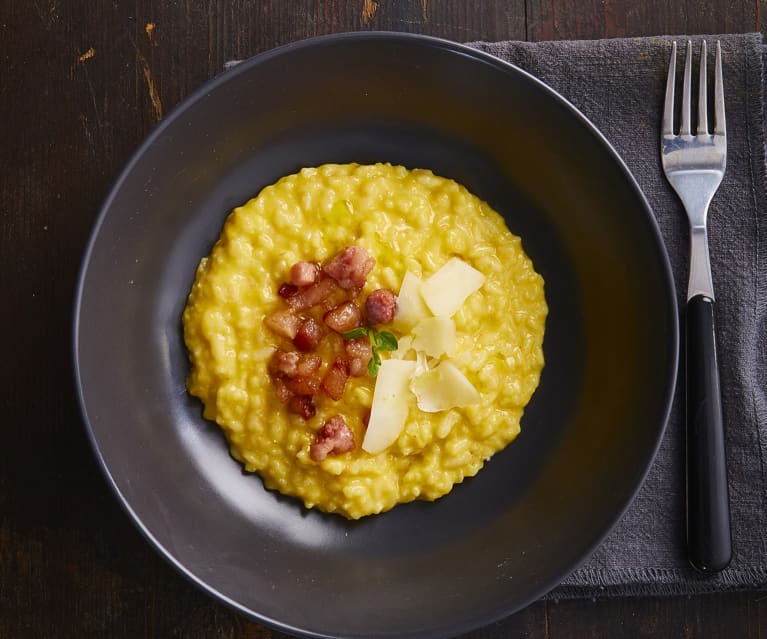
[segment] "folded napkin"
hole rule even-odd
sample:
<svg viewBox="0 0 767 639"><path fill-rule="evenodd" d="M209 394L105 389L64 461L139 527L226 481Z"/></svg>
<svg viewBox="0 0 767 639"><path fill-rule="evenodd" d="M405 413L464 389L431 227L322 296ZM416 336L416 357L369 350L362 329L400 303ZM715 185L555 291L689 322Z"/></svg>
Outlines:
<svg viewBox="0 0 767 639"><path fill-rule="evenodd" d="M728 154L726 174L709 210L709 239L715 292L718 347L728 459L734 557L729 568L716 576L702 576L687 564L684 541L684 392L678 387L667 432L645 484L623 519L591 557L548 596L555 598L609 595L687 594L709 591L767 587L767 189L765 159L764 66L767 56L760 34L706 36L710 46L717 39L721 40L725 86ZM672 39L684 42L687 38L656 37L597 41L524 43L520 42L470 43L475 47L527 70L566 97L600 129L624 159L650 202L665 240L674 273L680 307L685 307L689 252L686 214L663 174L659 158L660 119ZM700 38L695 37L692 44L697 56ZM677 69L684 63L680 52Z"/></svg>
<svg viewBox="0 0 767 639"><path fill-rule="evenodd" d="M727 172L709 211L709 239L715 292L717 299L718 344L729 472L734 557L729 568L715 576L703 576L693 570L686 561L684 536L684 406L682 389L678 387L667 431L647 480L624 517L593 555L548 596L553 599L618 595L686 594L730 589L767 588L767 274L767 190L765 158L764 68L767 56L760 33L739 35L705 36L711 45L718 38L722 46L728 133ZM524 68L566 97L602 131L626 162L651 204L667 246L675 278L680 309L685 306L689 252L686 214L663 174L659 156L660 120L672 37L565 42L474 42L469 45ZM694 37L696 56L701 37ZM235 59L224 66L229 68L239 63ZM680 53L678 70L684 61Z"/></svg>

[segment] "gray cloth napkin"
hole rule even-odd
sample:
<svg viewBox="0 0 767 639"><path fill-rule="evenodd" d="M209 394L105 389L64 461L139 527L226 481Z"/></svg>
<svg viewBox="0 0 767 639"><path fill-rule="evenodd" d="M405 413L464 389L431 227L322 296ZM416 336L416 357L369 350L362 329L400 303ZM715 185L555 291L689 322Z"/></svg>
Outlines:
<svg viewBox="0 0 767 639"><path fill-rule="evenodd" d="M718 343L729 471L734 558L729 568L716 576L702 576L687 565L684 544L684 418L683 391L678 387L667 432L648 477L628 512L596 552L548 596L558 598L630 595L686 594L719 590L767 587L767 337L767 184L765 176L764 51L760 34L706 36L710 46L718 38L722 43L728 135L727 172L709 211L709 238L715 291L717 298ZM605 135L625 160L650 202L666 243L676 280L680 308L684 308L689 252L686 213L663 175L659 157L659 126L672 38L658 37L594 41L525 43L520 42L470 43L475 47L521 67L554 88L581 110ZM680 53L676 68L681 69L684 56ZM696 54L700 38L693 38Z"/></svg>
<svg viewBox="0 0 767 639"><path fill-rule="evenodd" d="M730 589L767 588L767 341L767 176L765 161L764 67L767 57L760 34L708 36L709 44L718 38L722 44L728 129L727 172L709 212L710 251L717 303L718 343L728 455L734 558L729 568L716 576L700 576L687 563L684 544L684 396L678 387L666 435L644 485L624 517L593 555L548 596L553 599L618 595L686 594ZM662 173L659 156L659 125L672 37L590 41L468 43L526 70L565 96L597 126L619 152L638 181L654 211L668 249L675 277L680 308L684 308L689 251L686 213ZM240 61L230 61L224 67L231 68ZM698 51L700 37L692 38Z"/></svg>

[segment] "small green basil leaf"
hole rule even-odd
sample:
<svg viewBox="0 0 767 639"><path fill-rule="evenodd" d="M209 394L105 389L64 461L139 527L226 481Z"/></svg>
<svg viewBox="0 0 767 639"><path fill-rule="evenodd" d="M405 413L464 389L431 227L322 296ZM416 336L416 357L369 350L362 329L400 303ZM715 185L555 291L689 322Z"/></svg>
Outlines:
<svg viewBox="0 0 767 639"><path fill-rule="evenodd" d="M377 374L381 364L381 359L376 349L373 349L373 354L368 363L368 371L371 376L375 377Z"/></svg>
<svg viewBox="0 0 767 639"><path fill-rule="evenodd" d="M396 351L398 348L398 342L396 336L387 331L382 331L376 334L376 344L379 349L385 351Z"/></svg>
<svg viewBox="0 0 767 639"><path fill-rule="evenodd" d="M363 327L358 327L343 333L342 337L346 340L356 339L367 336L368 332L367 328Z"/></svg>

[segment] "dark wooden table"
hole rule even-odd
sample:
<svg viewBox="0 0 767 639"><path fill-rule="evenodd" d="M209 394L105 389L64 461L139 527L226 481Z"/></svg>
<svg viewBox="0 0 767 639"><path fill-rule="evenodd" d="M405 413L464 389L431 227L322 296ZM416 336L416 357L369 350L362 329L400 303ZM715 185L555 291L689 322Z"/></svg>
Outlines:
<svg viewBox="0 0 767 639"><path fill-rule="evenodd" d="M595 38L673 33L713 33L763 30L767 0L348 0L0 0L0 289L3 350L0 408L3 420L0 450L0 638L47 637L160 637L273 638L285 636L238 616L182 579L144 541L110 493L88 445L75 400L71 371L70 336L72 297L80 257L103 197L132 151L169 109L223 68L223 63L309 36L347 30L386 29L430 34L458 40ZM694 597L541 602L493 628L466 635L474 639L490 636L553 637L767 637L767 596L759 593L734 593Z"/></svg>

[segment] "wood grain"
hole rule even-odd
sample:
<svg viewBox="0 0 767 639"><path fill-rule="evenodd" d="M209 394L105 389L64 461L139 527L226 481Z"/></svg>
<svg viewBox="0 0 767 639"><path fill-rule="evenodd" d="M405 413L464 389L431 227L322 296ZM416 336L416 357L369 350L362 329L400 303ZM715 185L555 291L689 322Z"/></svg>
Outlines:
<svg viewBox="0 0 767 639"><path fill-rule="evenodd" d="M757 0L738 2L660 2L656 1L632 2L620 0L527 0L527 34L529 40L592 39L607 37L633 37L664 34L709 34L757 31L762 29L757 17L759 4Z"/></svg>
<svg viewBox="0 0 767 639"><path fill-rule="evenodd" d="M566 638L610 639L617 636L648 637L756 637L755 619L749 608L758 604L759 595L749 595L726 593L693 597L566 601L550 607L549 626L551 636ZM618 627L612 627L608 620L612 620Z"/></svg>
<svg viewBox="0 0 767 639"><path fill-rule="evenodd" d="M99 470L84 433L74 395L70 359L72 298L81 256L100 205L116 175L145 135L184 97L222 70L224 63L306 37L342 31L373 29L415 32L458 40L585 38L654 34L763 30L767 0L693 2L680 0L482 0L138 0L128 3L99 0L0 0L0 196L0 282L5 312L0 315L4 343L0 403L4 421L0 460L0 637L180 637L274 639L285 636L239 616L187 583L150 548L117 504ZM510 619L466 635L465 639L671 636L696 637L767 637L767 597L752 593L683 598L538 603Z"/></svg>

